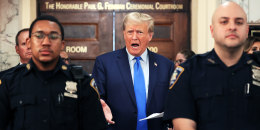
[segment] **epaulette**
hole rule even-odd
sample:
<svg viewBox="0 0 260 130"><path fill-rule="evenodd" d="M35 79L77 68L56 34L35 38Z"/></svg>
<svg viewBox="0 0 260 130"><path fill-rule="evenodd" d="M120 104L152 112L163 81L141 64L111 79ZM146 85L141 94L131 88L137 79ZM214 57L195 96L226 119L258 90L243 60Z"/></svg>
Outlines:
<svg viewBox="0 0 260 130"><path fill-rule="evenodd" d="M198 57L204 57L208 56L210 52L205 52L207 53L197 54L195 55Z"/></svg>
<svg viewBox="0 0 260 130"><path fill-rule="evenodd" d="M23 64L21 65L16 66L12 68L10 68L12 69L5 74L7 74L19 72L26 66Z"/></svg>

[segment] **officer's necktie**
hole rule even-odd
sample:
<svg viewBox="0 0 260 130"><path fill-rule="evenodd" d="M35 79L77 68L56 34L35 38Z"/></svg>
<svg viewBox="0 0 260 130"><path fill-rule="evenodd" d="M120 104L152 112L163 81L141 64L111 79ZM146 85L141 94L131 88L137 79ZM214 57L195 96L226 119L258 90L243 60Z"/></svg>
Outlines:
<svg viewBox="0 0 260 130"><path fill-rule="evenodd" d="M136 130L146 130L148 129L147 124L147 120L139 121L141 119L146 117L146 95L145 82L142 68L140 62L141 57L135 57L136 61L134 65L134 88L136 100L137 108L138 112L137 117L137 126Z"/></svg>

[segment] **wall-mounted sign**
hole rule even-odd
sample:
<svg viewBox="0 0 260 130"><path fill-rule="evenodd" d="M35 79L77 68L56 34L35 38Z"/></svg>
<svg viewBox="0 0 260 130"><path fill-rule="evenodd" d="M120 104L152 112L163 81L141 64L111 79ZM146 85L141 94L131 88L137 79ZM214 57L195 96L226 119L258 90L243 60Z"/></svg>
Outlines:
<svg viewBox="0 0 260 130"><path fill-rule="evenodd" d="M181 49L190 49L190 16L191 0L37 0L37 16L46 15L50 15L54 16L62 23L65 33L64 37L65 45L65 50L69 55L72 64L80 65L84 67L84 70L91 73L95 62L96 57L105 53L125 47L125 42L122 29L124 16L130 12L142 12L151 15L154 19L155 26L154 27L154 34L152 39L149 43L148 49L153 52L160 54L174 61L177 52Z"/></svg>
<svg viewBox="0 0 260 130"><path fill-rule="evenodd" d="M138 10L149 11L184 11L184 5L181 3L158 2L151 2L141 3L133 2L135 3L130 2L120 3L100 2L79 2L63 1L61 2L44 2L44 5L41 10L50 11L66 11L64 10L71 11L134 11Z"/></svg>

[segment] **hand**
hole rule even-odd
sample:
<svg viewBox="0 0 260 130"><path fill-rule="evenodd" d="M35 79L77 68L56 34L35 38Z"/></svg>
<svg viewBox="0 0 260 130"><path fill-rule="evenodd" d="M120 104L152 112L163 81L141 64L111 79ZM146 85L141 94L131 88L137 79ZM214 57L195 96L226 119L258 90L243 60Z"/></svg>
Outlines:
<svg viewBox="0 0 260 130"><path fill-rule="evenodd" d="M109 124L115 124L114 120L113 122L112 119L113 118L112 113L110 107L106 104L104 100L100 99L100 100L103 110L106 120Z"/></svg>

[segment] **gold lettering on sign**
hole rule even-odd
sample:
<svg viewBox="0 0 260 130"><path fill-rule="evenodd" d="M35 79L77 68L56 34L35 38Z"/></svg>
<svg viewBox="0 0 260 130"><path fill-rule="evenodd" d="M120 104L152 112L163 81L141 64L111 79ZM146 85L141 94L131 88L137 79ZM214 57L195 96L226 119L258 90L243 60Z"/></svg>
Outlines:
<svg viewBox="0 0 260 130"><path fill-rule="evenodd" d="M109 2L105 2L105 10L125 10L125 5L123 4L110 4Z"/></svg>
<svg viewBox="0 0 260 130"><path fill-rule="evenodd" d="M65 4L58 2L56 2L56 9L60 10L64 9L68 9L67 10L69 9L76 10L82 10L83 8L83 4Z"/></svg>
<svg viewBox="0 0 260 130"><path fill-rule="evenodd" d="M85 3L82 5L84 5L84 9L91 10L96 10L97 8L96 9L96 4L91 4L87 2L83 2Z"/></svg>
<svg viewBox="0 0 260 130"><path fill-rule="evenodd" d="M87 53L87 46L66 46L66 52L71 53Z"/></svg>
<svg viewBox="0 0 260 130"><path fill-rule="evenodd" d="M49 2L45 2L46 8L47 9L51 9L51 10L55 9L55 4L49 4Z"/></svg>
<svg viewBox="0 0 260 130"><path fill-rule="evenodd" d="M126 5L126 9L129 10L140 10L138 9L147 10L154 10L154 5L152 4L132 4L129 2L127 2Z"/></svg>
<svg viewBox="0 0 260 130"><path fill-rule="evenodd" d="M158 47L154 46L156 47L148 47L149 50L155 53L158 53Z"/></svg>
<svg viewBox="0 0 260 130"><path fill-rule="evenodd" d="M84 2L84 9L87 9L88 5L88 2Z"/></svg>
<svg viewBox="0 0 260 130"><path fill-rule="evenodd" d="M158 2L155 3L155 8L158 10L174 10L183 9L183 4L161 4Z"/></svg>
<svg viewBox="0 0 260 130"><path fill-rule="evenodd" d="M57 10L61 11L66 10L81 10L100 11L124 10L153 10L151 11L157 10L161 11L174 10L183 10L184 8L183 4L172 4L168 2L160 2L140 3L133 3L129 2L123 3L118 3L100 2L79 2L75 3L71 2L68 3L64 1L62 2L45 2L45 6L46 10Z"/></svg>
<svg viewBox="0 0 260 130"><path fill-rule="evenodd" d="M104 8L102 4L102 2L98 2L97 5L97 9L99 10L103 10Z"/></svg>

